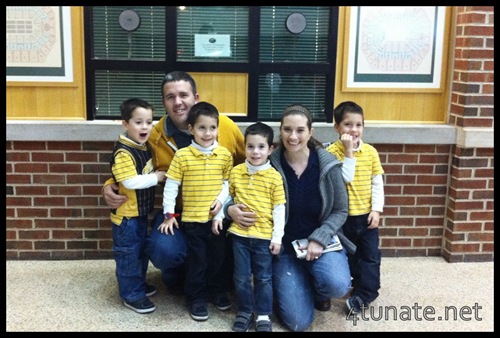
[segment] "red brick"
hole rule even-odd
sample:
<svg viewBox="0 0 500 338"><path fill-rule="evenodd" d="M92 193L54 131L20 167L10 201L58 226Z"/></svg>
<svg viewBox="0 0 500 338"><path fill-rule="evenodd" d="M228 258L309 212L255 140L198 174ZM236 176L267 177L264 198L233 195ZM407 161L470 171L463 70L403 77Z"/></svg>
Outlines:
<svg viewBox="0 0 500 338"><path fill-rule="evenodd" d="M83 150L81 149L82 147L81 142L77 141L69 141L65 142L57 141L53 141L48 143L48 149L52 151L56 151L63 150L61 151L78 150Z"/></svg>
<svg viewBox="0 0 500 338"><path fill-rule="evenodd" d="M63 230L54 230L52 231L52 235L53 239L57 240L66 239L82 239L83 237L83 232L79 230L70 230L67 229Z"/></svg>
<svg viewBox="0 0 500 338"><path fill-rule="evenodd" d="M82 187L80 186L74 186L66 185L64 186L54 186L50 187L50 195L54 196L61 195L69 196L69 195L73 196L74 195L78 196L82 195Z"/></svg>
<svg viewBox="0 0 500 338"><path fill-rule="evenodd" d="M29 240L30 239L38 240L49 239L50 235L49 231L36 230L34 231L19 231L19 239Z"/></svg>
<svg viewBox="0 0 500 338"><path fill-rule="evenodd" d="M64 160L64 154L62 153L41 152L40 152L33 152L31 153L32 161L35 162L63 162Z"/></svg>
<svg viewBox="0 0 500 338"><path fill-rule="evenodd" d="M14 165L14 169L16 173L27 173L25 172L34 173L47 173L48 171L48 164L40 163L17 163L15 164Z"/></svg>
<svg viewBox="0 0 500 338"><path fill-rule="evenodd" d="M75 164L57 163L53 163L49 165L49 169L51 173L81 173L82 171L82 165L80 164Z"/></svg>

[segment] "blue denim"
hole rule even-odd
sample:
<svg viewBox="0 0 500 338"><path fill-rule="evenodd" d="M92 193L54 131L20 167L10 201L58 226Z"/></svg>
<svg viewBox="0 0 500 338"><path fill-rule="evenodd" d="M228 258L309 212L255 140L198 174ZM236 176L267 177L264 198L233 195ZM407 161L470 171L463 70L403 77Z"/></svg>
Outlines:
<svg viewBox="0 0 500 338"><path fill-rule="evenodd" d="M314 302L326 300L332 298L341 298L349 291L351 284L351 277L345 248L339 251L324 253L318 260L308 261L301 259L297 259L295 255L285 252L273 258L273 286L275 301L277 308L277 314L288 329L292 331L305 331L314 320Z"/></svg>
<svg viewBox="0 0 500 338"><path fill-rule="evenodd" d="M234 270L233 277L238 305L238 312L252 313L256 312L257 315L271 315L273 303L272 274L272 260L273 256L269 248L270 240L242 237L243 236L232 235L234 262ZM253 274L253 284L252 281L252 272Z"/></svg>
<svg viewBox="0 0 500 338"><path fill-rule="evenodd" d="M376 299L379 295L378 291L380 288L380 276L381 254L379 247L379 228L369 229L367 221L369 214L357 216L349 216L346 221L343 228L344 235L357 246L356 253L348 255L349 263L353 280L353 287L352 296L359 296L365 305L367 305Z"/></svg>
<svg viewBox="0 0 500 338"><path fill-rule="evenodd" d="M120 297L128 302L133 302L145 297L146 281L146 275L148 264L148 258L144 251L148 230L148 215L129 218L124 217L120 226L113 224L112 227L113 245L112 249L114 254L116 265L116 275L118 283Z"/></svg>
<svg viewBox="0 0 500 338"><path fill-rule="evenodd" d="M183 275L182 277L183 266L187 253L187 249L185 237L183 231L174 227L174 235L161 233L158 229L158 227L163 221L164 217L161 210L153 219L151 224L152 228L150 233L146 240L146 247L145 251L153 265L161 271L163 281L168 288L175 288L174 283L183 283ZM178 221L181 227L183 226L178 217Z"/></svg>
<svg viewBox="0 0 500 338"><path fill-rule="evenodd" d="M219 235L216 235L211 231L212 221L204 223L188 222L183 222L183 228L186 240L187 248L185 286L186 301L188 305L200 302L208 302L209 298L224 293L228 292L228 280L223 278L224 272L226 252L226 227L221 231Z"/></svg>

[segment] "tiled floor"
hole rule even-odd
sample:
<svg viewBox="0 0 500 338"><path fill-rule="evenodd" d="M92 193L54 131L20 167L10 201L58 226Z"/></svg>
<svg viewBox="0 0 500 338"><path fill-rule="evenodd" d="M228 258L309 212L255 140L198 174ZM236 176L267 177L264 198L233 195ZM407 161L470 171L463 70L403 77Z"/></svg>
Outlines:
<svg viewBox="0 0 500 338"><path fill-rule="evenodd" d="M113 260L86 260L82 261L6 261L6 331L84 331L88 332L103 331L230 331L236 311L221 312L209 305L209 319L204 322L195 322L188 314L182 297L169 295L162 286L160 272L152 266L148 272L148 281L156 285L159 292L150 298L156 305L156 311L149 314L137 314L122 305L118 295ZM372 310L356 321L346 319L343 313L344 302L333 299L331 311L326 312L316 312L316 319L307 331L493 331L493 277L494 263L448 263L440 257L419 257L415 258L383 258L381 270L382 274L380 297L374 302ZM276 321L273 327L273 331L287 331Z"/></svg>

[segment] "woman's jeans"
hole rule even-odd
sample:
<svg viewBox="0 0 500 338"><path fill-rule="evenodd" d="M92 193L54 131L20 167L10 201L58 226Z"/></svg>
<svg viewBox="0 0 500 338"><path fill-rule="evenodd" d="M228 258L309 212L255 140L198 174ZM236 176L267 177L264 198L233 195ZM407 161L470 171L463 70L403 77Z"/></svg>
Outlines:
<svg viewBox="0 0 500 338"><path fill-rule="evenodd" d="M376 299L379 295L378 291L380 287L380 276L381 254L379 247L379 228L368 229L367 219L369 214L357 216L349 216L343 227L344 235L357 246L356 253L348 255L349 263L353 280L353 289L352 296L358 296L362 299L364 304L367 305Z"/></svg>
<svg viewBox="0 0 500 338"><path fill-rule="evenodd" d="M120 226L112 224L113 249L116 265L116 275L119 287L119 293L121 298L128 302L133 302L145 297L146 279L146 275L148 264L148 258L144 251L148 230L148 215L129 218L124 217Z"/></svg>
<svg viewBox="0 0 500 338"><path fill-rule="evenodd" d="M159 225L163 222L164 216L161 210L153 219L151 224L152 228L150 233L146 241L146 253L154 266L162 271L162 279L168 289L179 289L184 287L184 277L182 272L183 264L187 254L187 247L183 231L174 227L174 235L161 233L158 229ZM181 224L180 219L177 221Z"/></svg>
<svg viewBox="0 0 500 338"><path fill-rule="evenodd" d="M272 274L272 254L269 248L270 240L251 238L236 235L232 235L234 259L234 273L233 277L238 305L238 312L244 312L250 314L256 312L257 315L271 315L273 303Z"/></svg>
<svg viewBox="0 0 500 338"><path fill-rule="evenodd" d="M325 253L318 260L308 261L296 258L294 254L283 253L273 258L273 288L278 315L289 330L294 331L305 331L314 320L314 302L326 300L332 298L341 298L348 292L351 286L351 277L345 249L344 250Z"/></svg>

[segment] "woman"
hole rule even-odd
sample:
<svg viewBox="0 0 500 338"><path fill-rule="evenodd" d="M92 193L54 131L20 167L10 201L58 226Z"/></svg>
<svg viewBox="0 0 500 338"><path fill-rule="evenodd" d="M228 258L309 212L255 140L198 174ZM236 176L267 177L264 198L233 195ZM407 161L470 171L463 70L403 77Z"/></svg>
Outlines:
<svg viewBox="0 0 500 338"><path fill-rule="evenodd" d="M352 283L345 249L355 252L355 246L343 235L342 228L348 214L348 200L346 188L342 178L340 161L334 156L324 150L321 143L312 137L312 116L308 109L301 105L291 105L285 109L281 118L279 147L272 153L270 159L271 163L283 176L286 198L285 232L282 242L284 252L273 259L273 284L275 308L276 314L290 331L305 331L314 320L314 308L324 312L330 310L330 298L342 298L349 290ZM247 225L251 224L249 213L243 213L241 205L233 205L227 211L236 223ZM303 238L308 238L307 254L304 259L297 258L291 242ZM335 233L339 237L344 248L340 251L321 253Z"/></svg>
<svg viewBox="0 0 500 338"><path fill-rule="evenodd" d="M285 109L281 119L280 130L280 146L271 155L271 163L283 176L287 201L285 223L285 233L283 239L284 252L273 263L273 286L278 315L286 327L293 331L304 331L314 321L314 307L326 311L330 309L330 298L341 298L348 292L351 284L350 272L345 249L354 250L353 244L346 239L342 232L342 226L346 220L348 204L347 193L341 174L341 162L324 150L320 142L313 138L312 115L306 107L299 105L291 105ZM298 259L291 244L294 239L308 238L309 242L305 259ZM321 254L334 234L339 234L344 250Z"/></svg>

